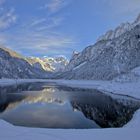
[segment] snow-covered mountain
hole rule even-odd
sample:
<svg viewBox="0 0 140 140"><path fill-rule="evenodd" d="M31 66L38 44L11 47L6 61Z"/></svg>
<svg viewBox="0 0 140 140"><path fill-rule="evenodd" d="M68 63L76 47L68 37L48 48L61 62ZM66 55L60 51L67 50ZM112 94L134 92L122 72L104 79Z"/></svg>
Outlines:
<svg viewBox="0 0 140 140"><path fill-rule="evenodd" d="M31 65L26 60L24 57L17 53L11 50L4 47L0 46L0 78L46 78L44 77L48 74L45 71L35 68Z"/></svg>
<svg viewBox="0 0 140 140"><path fill-rule="evenodd" d="M124 74L122 74L114 78L113 81L118 82L123 82L121 83L128 82L136 82L140 81L140 67L137 67L128 72Z"/></svg>
<svg viewBox="0 0 140 140"><path fill-rule="evenodd" d="M137 19L132 23L130 23L122 24L114 30L108 32L99 39L95 44L88 47L83 50L82 52L78 53L74 53L70 62L66 67L65 72L61 74L57 75L57 78L78 79L84 79L109 80L122 74L128 73L128 72L136 67L140 66L140 14Z"/></svg>
<svg viewBox="0 0 140 140"><path fill-rule="evenodd" d="M57 72L61 72L64 71L65 68L68 63L68 61L65 57L61 56L55 57L56 58L46 57L41 58L35 57L28 58L23 56L22 56L14 51L11 50L7 48L0 46L0 78L44 78L48 77L51 73Z"/></svg>
<svg viewBox="0 0 140 140"><path fill-rule="evenodd" d="M42 69L46 71L55 72L63 72L65 68L68 63L68 60L63 56L58 56L53 58L51 57L42 57L44 58L34 57L28 58L28 60L30 63L32 65L36 68Z"/></svg>
<svg viewBox="0 0 140 140"><path fill-rule="evenodd" d="M100 36L98 40L96 41L106 40L113 39L118 37L124 33L133 29L135 26L140 24L140 14L139 14L135 21L132 23L127 22L125 23L119 24L121 25L116 28L117 29L107 31L104 35Z"/></svg>
<svg viewBox="0 0 140 140"><path fill-rule="evenodd" d="M140 67L140 14L133 23L124 23L119 26L115 29L107 32L105 35L101 36L95 44L87 47L81 52L74 52L72 57L69 63L66 58L62 56L53 58L48 57L38 58L33 57L29 58L26 58L11 50L1 47L0 48L0 77L13 78L45 78L47 74L50 78L54 78L77 79L84 79L105 80L109 80L114 79L118 76L127 74L131 71L137 67Z"/></svg>

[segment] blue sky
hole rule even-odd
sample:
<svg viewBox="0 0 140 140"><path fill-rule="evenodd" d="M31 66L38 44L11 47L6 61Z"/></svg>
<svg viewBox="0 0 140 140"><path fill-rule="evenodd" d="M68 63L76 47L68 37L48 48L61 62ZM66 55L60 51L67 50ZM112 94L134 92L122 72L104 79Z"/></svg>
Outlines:
<svg viewBox="0 0 140 140"><path fill-rule="evenodd" d="M26 56L37 56L41 57L44 56L51 56L64 55L69 58L74 50L79 51L83 50L86 46L94 44L100 35L104 34L107 30L115 28L118 25L123 22L132 22L140 12L140 0L0 0L0 44L10 48Z"/></svg>

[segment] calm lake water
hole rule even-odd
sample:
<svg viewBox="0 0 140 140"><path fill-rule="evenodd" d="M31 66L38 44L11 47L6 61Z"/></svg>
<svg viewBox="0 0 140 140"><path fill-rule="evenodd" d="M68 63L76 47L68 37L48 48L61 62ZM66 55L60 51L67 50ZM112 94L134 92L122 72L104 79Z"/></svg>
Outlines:
<svg viewBox="0 0 140 140"><path fill-rule="evenodd" d="M121 127L129 121L130 121L134 113L140 106L140 101L136 99L130 97L120 96L118 94L117 99L112 98L112 96L106 95L99 91L95 90L72 88L64 86L60 86L53 83L30 83L26 84L4 87L0 87L0 118L14 125L19 126L31 127L50 128L74 128L78 129L89 128L102 128L117 127Z"/></svg>

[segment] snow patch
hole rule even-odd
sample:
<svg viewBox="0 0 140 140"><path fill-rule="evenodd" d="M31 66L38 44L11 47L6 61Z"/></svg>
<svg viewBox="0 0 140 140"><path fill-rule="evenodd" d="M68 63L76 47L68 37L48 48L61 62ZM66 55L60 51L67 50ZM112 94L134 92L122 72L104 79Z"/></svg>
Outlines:
<svg viewBox="0 0 140 140"><path fill-rule="evenodd" d="M73 68L73 70L77 70L78 69L87 63L88 62L84 62L79 65Z"/></svg>

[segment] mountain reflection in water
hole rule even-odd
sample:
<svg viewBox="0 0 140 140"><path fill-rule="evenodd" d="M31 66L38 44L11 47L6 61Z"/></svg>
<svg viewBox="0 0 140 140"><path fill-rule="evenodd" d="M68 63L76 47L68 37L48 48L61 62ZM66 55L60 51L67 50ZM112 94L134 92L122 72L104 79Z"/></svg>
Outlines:
<svg viewBox="0 0 140 140"><path fill-rule="evenodd" d="M95 90L72 88L64 86L60 86L53 83L30 83L26 84L23 84L16 86L0 87L0 118L9 122L15 125L22 126L31 127L54 128L99 128L104 127L102 128L115 127L120 127L127 123L132 117L134 113L140 106L140 101L130 97L125 98L125 95L123 98L123 103L119 100L113 99L111 96L103 94L102 92ZM119 97L122 99L122 96ZM124 103L125 100L125 105Z"/></svg>

